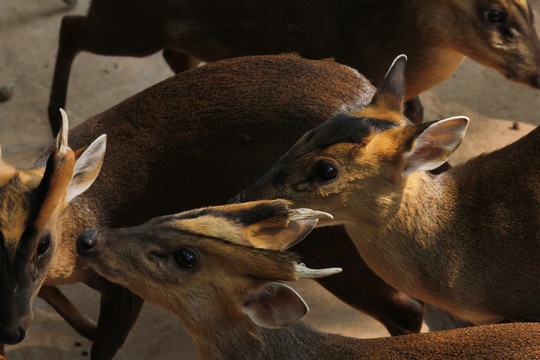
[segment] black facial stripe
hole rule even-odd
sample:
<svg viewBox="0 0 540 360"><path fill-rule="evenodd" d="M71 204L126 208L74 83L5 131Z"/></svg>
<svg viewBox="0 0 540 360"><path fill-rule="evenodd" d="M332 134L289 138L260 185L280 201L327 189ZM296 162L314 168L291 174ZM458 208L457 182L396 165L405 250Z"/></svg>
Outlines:
<svg viewBox="0 0 540 360"><path fill-rule="evenodd" d="M153 222L156 224L168 222L172 219L177 220L192 219L206 215L215 217L224 218L245 226L250 225L265 220L276 217L284 216L288 215L289 210L283 203L263 203L248 208L231 211L227 211L211 208L207 208L199 210L190 211L186 213L154 219Z"/></svg>
<svg viewBox="0 0 540 360"><path fill-rule="evenodd" d="M11 269L10 268L10 264L7 252L6 244L5 243L5 239L2 233L0 231L0 273L6 272Z"/></svg>
<svg viewBox="0 0 540 360"><path fill-rule="evenodd" d="M49 156L45 170L44 175L38 187L32 190L29 195L30 200L31 204L31 212L28 218L27 223L27 227L34 223L43 205L46 196L50 188L52 175L54 174L56 165L55 160L55 152L53 151Z"/></svg>
<svg viewBox="0 0 540 360"><path fill-rule="evenodd" d="M380 132L392 128L396 126L393 122L384 120L375 119L368 117L356 117L344 114L339 114L332 119L321 125L313 130L313 134L309 136L309 140L319 149L324 149L338 143L346 143L363 144L365 138L373 132Z"/></svg>

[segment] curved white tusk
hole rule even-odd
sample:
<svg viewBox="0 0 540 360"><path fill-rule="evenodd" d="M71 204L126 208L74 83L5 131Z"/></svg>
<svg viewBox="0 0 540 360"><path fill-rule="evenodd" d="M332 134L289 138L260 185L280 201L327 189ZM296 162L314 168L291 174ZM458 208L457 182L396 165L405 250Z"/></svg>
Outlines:
<svg viewBox="0 0 540 360"><path fill-rule="evenodd" d="M325 212L314 210L307 208L300 208L296 209L292 209L290 217L289 220L294 220L315 219L333 219L334 217L330 214Z"/></svg>
<svg viewBox="0 0 540 360"><path fill-rule="evenodd" d="M296 279L309 278L320 278L325 277L342 272L342 268L335 268L315 269L311 269L305 266L302 262L301 264L295 264Z"/></svg>
<svg viewBox="0 0 540 360"><path fill-rule="evenodd" d="M57 150L59 153L63 153L67 151L68 143L68 126L69 128L67 114L62 108L58 109L60 110L62 117L62 125L57 137L56 146Z"/></svg>

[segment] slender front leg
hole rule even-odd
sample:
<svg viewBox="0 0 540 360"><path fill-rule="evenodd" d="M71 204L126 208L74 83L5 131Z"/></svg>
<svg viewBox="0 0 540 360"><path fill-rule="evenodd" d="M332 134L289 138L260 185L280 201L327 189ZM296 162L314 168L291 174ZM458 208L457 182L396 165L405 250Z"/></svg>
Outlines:
<svg viewBox="0 0 540 360"><path fill-rule="evenodd" d="M360 256L356 248L342 227L319 228L312 232L309 237L291 249L300 255L307 266L312 268L341 267L343 272L327 278L316 279L320 284L340 299L349 305L375 318L385 326L391 335L399 335L419 332L422 325L424 307L422 303L398 291L387 284L368 267Z"/></svg>
<svg viewBox="0 0 540 360"><path fill-rule="evenodd" d="M83 16L65 16L62 20L59 37L59 46L58 48L48 109L48 114L53 136L56 136L61 126L61 116L58 108L65 108L68 84L71 68L74 58L81 49L80 43L85 38L88 31L87 26L87 19Z"/></svg>
<svg viewBox="0 0 540 360"><path fill-rule="evenodd" d="M42 286L38 294L38 296L45 300L48 304L54 308L60 316L76 330L79 334L92 341L95 339L96 329L96 322L86 314L82 312L57 288L53 286Z"/></svg>
<svg viewBox="0 0 540 360"><path fill-rule="evenodd" d="M101 293L101 304L95 339L92 346L91 353L91 360L107 360L112 359L123 344L128 334L135 322L142 307L144 301L139 297L120 285L114 284L97 275L92 280L85 283Z"/></svg>

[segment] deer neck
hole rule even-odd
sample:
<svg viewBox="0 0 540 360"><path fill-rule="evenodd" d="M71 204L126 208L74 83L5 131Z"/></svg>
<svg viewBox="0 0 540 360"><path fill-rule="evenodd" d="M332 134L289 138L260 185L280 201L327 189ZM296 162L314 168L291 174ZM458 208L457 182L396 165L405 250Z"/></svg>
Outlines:
<svg viewBox="0 0 540 360"><path fill-rule="evenodd" d="M453 202L449 194L446 174L435 176L425 172L412 173L403 185L403 189L394 198L395 211L370 226L361 222L347 223L345 227L367 264L380 276L391 285L419 299L436 304L440 302L427 295L442 288L439 280L448 276L449 262L453 261L452 255L445 252L446 247L440 246L439 241L443 241L439 235L452 231L444 220L452 212Z"/></svg>
<svg viewBox="0 0 540 360"><path fill-rule="evenodd" d="M243 319L235 321L228 319L217 321L205 321L201 319L197 322L184 323L192 339L197 352L199 356L202 360L217 360L250 358L257 359L263 348L263 343L256 326L247 319ZM245 358L242 354L246 354Z"/></svg>
<svg viewBox="0 0 540 360"><path fill-rule="evenodd" d="M285 359L308 360L316 358L321 359L331 359L335 360L355 358L362 349L361 340L325 333L307 324L300 322L286 328L274 329L261 328L253 324L250 320L244 319L235 323L227 321L220 322L218 326L205 326L204 322L200 322L196 329L186 324L201 359L206 360L229 359L262 360Z"/></svg>
<svg viewBox="0 0 540 360"><path fill-rule="evenodd" d="M453 33L455 26L454 12L449 1L443 6L440 1L433 2L421 0L409 0L409 20L406 25L410 27L408 41L411 45L407 45L406 54L410 60L407 66L407 76L406 99L411 98L443 82L450 77L461 64L465 58L459 46L454 42L456 37Z"/></svg>

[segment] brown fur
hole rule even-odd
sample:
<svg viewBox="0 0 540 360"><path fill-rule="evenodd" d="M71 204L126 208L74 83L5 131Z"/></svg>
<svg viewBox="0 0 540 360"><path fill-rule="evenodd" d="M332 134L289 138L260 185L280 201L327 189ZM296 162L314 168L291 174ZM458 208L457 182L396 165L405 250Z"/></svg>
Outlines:
<svg viewBox="0 0 540 360"><path fill-rule="evenodd" d="M201 359L397 359L534 359L540 357L540 324L507 324L377 339L355 339L321 332L307 324L297 323L287 328L269 329L256 326L241 310L267 282L293 280L295 258L284 253L236 245L246 243L247 239L242 237L242 223L232 223L222 212L212 212L187 219L169 216L131 228L103 231L91 235L94 248L83 255L101 275L123 283L131 290L157 305L177 315L187 328ZM191 269L181 268L172 258L176 252L185 247L197 255L197 264ZM179 231L187 220L194 223L188 229L196 228L200 219L204 226L192 234L191 230ZM216 233L225 237L220 241L215 239ZM84 233L78 241L87 242ZM250 207L254 203L248 203L241 206ZM210 238L204 237L208 230ZM263 247L271 247L270 242Z"/></svg>
<svg viewBox="0 0 540 360"><path fill-rule="evenodd" d="M92 358L109 359L122 343L137 315L142 302L120 287L114 287L91 271L76 253L74 240L85 227L103 228L128 226L141 223L152 217L213 204L223 203L262 174L302 133L342 111L360 111L369 101L375 90L367 80L351 69L331 61L310 61L290 56L265 56L233 59L206 65L166 80L130 98L109 110L88 120L69 133L69 144L74 149L85 147L102 134L108 134L105 159L100 175L89 189L70 203L56 226L63 231L55 255L51 259L45 285L65 284L82 281L99 290L103 297L100 317L92 352ZM318 230L311 235L310 243L298 244L295 249L305 263L313 267L342 266L345 272L328 279L321 279L321 283L345 301L381 320L393 335L420 330L423 305L385 284L364 265L342 228ZM43 168L48 154L47 150L36 164L36 169ZM330 249L328 241L341 244L339 249ZM369 290L375 300L363 296ZM0 199L4 204L9 197Z"/></svg>
<svg viewBox="0 0 540 360"><path fill-rule="evenodd" d="M164 49L164 57L175 72L181 72L195 66L201 60L206 62L243 55L275 54L294 51L305 57L314 59L333 58L356 69L377 85L383 79L388 64L399 54L403 53L409 56L410 61L407 76L406 98L409 99L447 79L467 56L500 72L508 78L538 88L539 82L540 44L535 32L531 13L526 1L464 0L445 0L435 1L415 0L397 1L393 0L313 1L302 0L259 3L255 6L250 0L236 1L234 6L226 2L204 1L123 1L93 0L87 16L66 16L62 21L59 46L49 106L49 116L54 134L59 126L58 108L64 107L71 64L77 52L84 51L105 55L145 56ZM502 26L486 23L483 12L493 8L504 11L507 22ZM508 32L512 32L512 38L502 38Z"/></svg>

